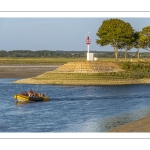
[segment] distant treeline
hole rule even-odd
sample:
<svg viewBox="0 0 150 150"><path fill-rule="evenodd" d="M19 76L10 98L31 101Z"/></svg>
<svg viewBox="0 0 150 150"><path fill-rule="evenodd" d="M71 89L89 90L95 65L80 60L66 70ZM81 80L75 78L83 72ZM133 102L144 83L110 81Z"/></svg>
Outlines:
<svg viewBox="0 0 150 150"><path fill-rule="evenodd" d="M68 58L70 57L79 58L86 57L86 55L87 51L59 51L43 50L34 51L28 50L16 50L10 51L0 50L0 57L46 57L44 58L49 57L53 58L64 57ZM106 51L90 51L95 54L95 57L102 58L113 58L115 57L114 52ZM128 52L127 55L128 58L137 58L137 52ZM150 53L148 52L141 52L140 55L141 58L150 58ZM118 57L120 58L124 58L124 52L119 52L119 53Z"/></svg>
<svg viewBox="0 0 150 150"><path fill-rule="evenodd" d="M82 51L83 52L77 51L58 51L42 50L35 51L27 50L16 50L10 51L0 50L0 57L49 57L53 58L60 57L84 57L86 53Z"/></svg>

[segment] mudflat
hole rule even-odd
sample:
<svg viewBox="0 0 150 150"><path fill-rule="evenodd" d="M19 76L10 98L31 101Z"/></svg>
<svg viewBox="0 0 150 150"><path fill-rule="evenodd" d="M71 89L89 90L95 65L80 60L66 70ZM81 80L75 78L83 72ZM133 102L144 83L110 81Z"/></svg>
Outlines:
<svg viewBox="0 0 150 150"><path fill-rule="evenodd" d="M54 70L60 65L0 65L0 78L27 78L36 76L41 74L45 72Z"/></svg>

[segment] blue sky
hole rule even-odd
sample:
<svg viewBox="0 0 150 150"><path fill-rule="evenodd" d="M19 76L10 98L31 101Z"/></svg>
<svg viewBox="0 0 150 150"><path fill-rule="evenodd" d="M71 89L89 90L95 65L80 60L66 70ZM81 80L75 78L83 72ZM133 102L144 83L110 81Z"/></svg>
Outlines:
<svg viewBox="0 0 150 150"><path fill-rule="evenodd" d="M90 51L95 50L100 51L109 50L109 51L113 50L113 48L109 46L101 47L95 43L97 38L96 33L98 29L102 23L102 21L106 19L111 19L109 18L93 18L95 17L90 18L84 17L86 18L67 18L69 17L64 18L60 17L61 18L0 18L0 50L56 50L68 50L66 51L72 50L76 51L87 50L87 47L85 43L85 34L87 35L89 30L91 40ZM140 31L142 28L150 25L150 18L118 18L128 22L129 22L136 31Z"/></svg>

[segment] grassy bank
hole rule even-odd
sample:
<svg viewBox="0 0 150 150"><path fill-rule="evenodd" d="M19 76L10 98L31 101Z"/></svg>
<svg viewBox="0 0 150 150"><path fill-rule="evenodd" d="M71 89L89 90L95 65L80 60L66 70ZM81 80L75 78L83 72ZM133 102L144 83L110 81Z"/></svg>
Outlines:
<svg viewBox="0 0 150 150"><path fill-rule="evenodd" d="M19 80L14 83L31 84L53 84L72 85L112 85L131 84L148 84L150 83L150 79L146 78L133 78L128 76L132 76L131 75L124 72L120 72L114 73L115 72L109 73L59 73L47 72L43 74L36 77L25 79Z"/></svg>
<svg viewBox="0 0 150 150"><path fill-rule="evenodd" d="M133 83L131 84L141 83L142 81L146 83L150 82L147 79L143 78L137 78L137 76L131 77L131 74L123 71L124 72L120 71L122 72L117 72L99 73L55 73L47 72L39 76L32 78L34 80L38 82L43 80L46 84L46 82L50 84L60 84L58 83L67 84L74 84L81 85L79 84L86 85L94 85L117 84L128 84Z"/></svg>
<svg viewBox="0 0 150 150"><path fill-rule="evenodd" d="M89 62L87 63L86 61L82 60L82 62L74 58L74 62L79 62L77 63L68 63L62 66L65 66L63 67L60 66L57 70L49 72L45 72L44 74L28 79L25 79L17 81L14 83L35 84L54 84L75 85L100 85L131 84L149 84L150 82L150 62L146 62L142 61L138 62L139 61L129 62L131 61L122 62L124 61L115 62L109 61L108 63L109 58L104 61L93 62ZM64 63L70 61L70 59L59 59L61 58L53 60L53 63L59 63L63 61L64 60L63 64ZM38 59L34 59L30 60L35 62L34 63L40 62L40 60ZM45 57L44 59L41 59L41 61L46 61ZM93 73L93 71L97 71L96 70L100 72ZM118 68L119 65L120 71ZM68 72L65 70L69 70ZM75 71L79 70L79 72Z"/></svg>

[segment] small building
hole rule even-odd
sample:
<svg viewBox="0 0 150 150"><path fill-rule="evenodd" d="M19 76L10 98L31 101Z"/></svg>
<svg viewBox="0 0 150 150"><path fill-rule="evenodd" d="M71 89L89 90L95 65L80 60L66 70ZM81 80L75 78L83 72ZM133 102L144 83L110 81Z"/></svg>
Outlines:
<svg viewBox="0 0 150 150"><path fill-rule="evenodd" d="M94 61L94 53L87 53L87 61Z"/></svg>

